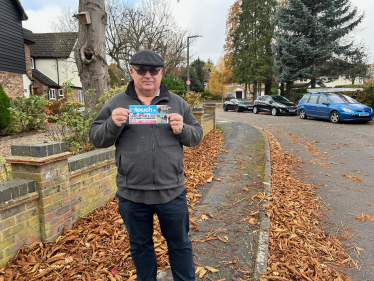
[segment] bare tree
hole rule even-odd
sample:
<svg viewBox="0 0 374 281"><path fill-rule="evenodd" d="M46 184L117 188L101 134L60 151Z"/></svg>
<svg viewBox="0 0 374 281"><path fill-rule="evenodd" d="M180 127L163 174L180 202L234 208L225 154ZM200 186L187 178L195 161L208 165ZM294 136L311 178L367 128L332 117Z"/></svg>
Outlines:
<svg viewBox="0 0 374 281"><path fill-rule="evenodd" d="M79 0L79 13L88 12L90 16L91 20L90 24L79 23L78 40L75 47L75 58L77 65L82 86L84 92L86 92L90 89L95 89L93 94L92 91L86 95L85 106L91 109L98 103L98 99L103 95L105 89L109 89L108 76L108 66L106 61L105 42L106 20L106 15L104 3L104 0Z"/></svg>
<svg viewBox="0 0 374 281"><path fill-rule="evenodd" d="M171 72L182 63L186 61L186 50L187 44L186 40L188 31L178 28L173 18L170 8L170 2L167 0L146 0L142 2L140 6L131 6L118 0L109 0L107 3L108 23L107 32L107 53L123 72L125 76L129 77L128 71L130 58L137 52L143 49L151 49L160 54L165 59L165 73Z"/></svg>

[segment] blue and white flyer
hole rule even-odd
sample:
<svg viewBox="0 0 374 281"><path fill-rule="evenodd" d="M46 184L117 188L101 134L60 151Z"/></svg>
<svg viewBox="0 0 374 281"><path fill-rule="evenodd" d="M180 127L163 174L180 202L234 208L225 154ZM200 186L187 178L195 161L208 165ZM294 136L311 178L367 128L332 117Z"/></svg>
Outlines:
<svg viewBox="0 0 374 281"><path fill-rule="evenodd" d="M132 124L140 124L161 123L169 123L169 121L167 117L166 117L169 108L168 105L129 105L130 114L129 117L129 123Z"/></svg>

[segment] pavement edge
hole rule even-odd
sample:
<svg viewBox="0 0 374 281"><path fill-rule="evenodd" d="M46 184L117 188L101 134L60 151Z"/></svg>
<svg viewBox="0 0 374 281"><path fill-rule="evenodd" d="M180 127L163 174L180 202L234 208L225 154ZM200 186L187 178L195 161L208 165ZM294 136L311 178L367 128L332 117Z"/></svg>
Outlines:
<svg viewBox="0 0 374 281"><path fill-rule="evenodd" d="M267 265L269 253L269 238L270 222L270 218L263 211L261 215L262 218L260 226L260 230L259 234L258 245L255 263L255 269L254 276L253 280L259 281L261 276L260 277L260 273L267 271ZM270 179L271 171L271 165L270 148L268 139L264 132L257 126L253 126L264 136L266 149L266 161L264 182L265 186L264 191L266 196L269 196L271 193L271 177ZM269 204L269 200L264 200L263 205Z"/></svg>

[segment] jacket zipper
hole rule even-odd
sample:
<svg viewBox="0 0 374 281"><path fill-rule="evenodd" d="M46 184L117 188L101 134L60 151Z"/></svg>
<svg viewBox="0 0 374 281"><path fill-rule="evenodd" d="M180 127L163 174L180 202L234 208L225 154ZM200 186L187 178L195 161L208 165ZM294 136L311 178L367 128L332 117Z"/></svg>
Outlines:
<svg viewBox="0 0 374 281"><path fill-rule="evenodd" d="M152 162L153 178L153 190L155 190L155 136L153 128L153 124L151 124L152 138Z"/></svg>

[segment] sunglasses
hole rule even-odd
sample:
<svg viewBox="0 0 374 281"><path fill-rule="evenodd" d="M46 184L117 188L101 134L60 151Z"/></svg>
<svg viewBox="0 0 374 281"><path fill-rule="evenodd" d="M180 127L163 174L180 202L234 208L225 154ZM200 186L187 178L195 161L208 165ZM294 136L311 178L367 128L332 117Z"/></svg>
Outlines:
<svg viewBox="0 0 374 281"><path fill-rule="evenodd" d="M151 76L155 76L158 75L158 74L162 68L156 69L155 68L149 69L145 69L139 68L141 69L137 69L133 67L131 68L136 71L137 74L141 76L145 76L148 71Z"/></svg>

